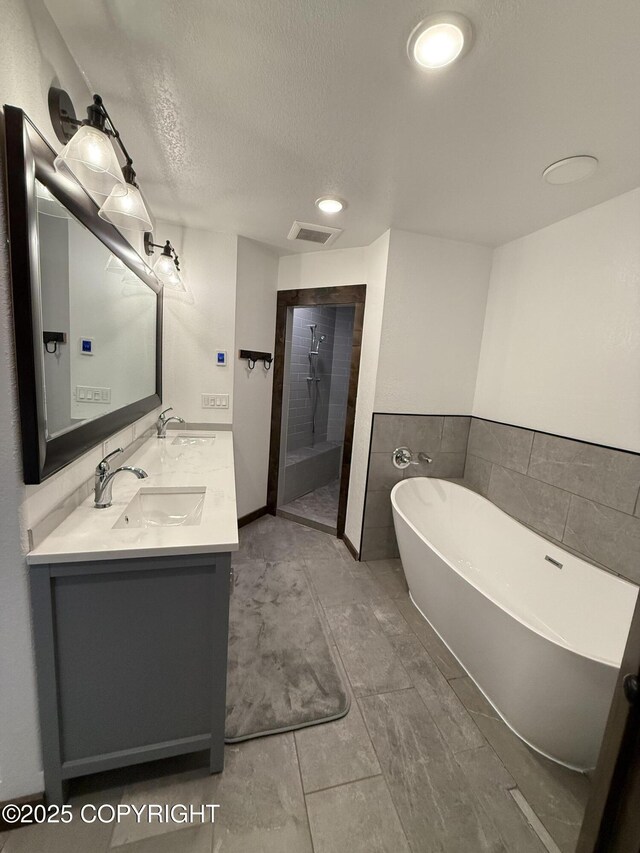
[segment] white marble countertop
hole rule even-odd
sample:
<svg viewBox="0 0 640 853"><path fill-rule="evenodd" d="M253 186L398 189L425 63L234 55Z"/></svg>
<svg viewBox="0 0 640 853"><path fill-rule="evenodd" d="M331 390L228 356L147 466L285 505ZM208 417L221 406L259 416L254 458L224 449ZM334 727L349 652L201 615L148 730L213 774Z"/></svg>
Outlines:
<svg viewBox="0 0 640 853"><path fill-rule="evenodd" d="M238 550L238 537L232 431L202 432L185 430L168 432L166 440L151 438L123 464L144 468L149 477L140 481L130 473L121 473L113 480L113 500L111 508L94 509L93 493L35 548L26 556L29 564L42 564L141 557L228 552ZM157 487L206 487L200 524L188 526L113 529L137 490ZM199 446L178 445L171 443L179 435L215 437L212 443ZM119 466L117 457L112 464L113 470Z"/></svg>

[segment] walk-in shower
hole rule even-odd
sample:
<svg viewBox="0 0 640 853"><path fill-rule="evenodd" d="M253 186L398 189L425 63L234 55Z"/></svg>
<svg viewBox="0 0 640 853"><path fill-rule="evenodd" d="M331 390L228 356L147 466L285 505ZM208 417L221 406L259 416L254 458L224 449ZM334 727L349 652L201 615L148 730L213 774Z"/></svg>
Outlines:
<svg viewBox="0 0 640 853"><path fill-rule="evenodd" d="M316 305L290 308L287 320L283 393L282 443L280 457L278 508L285 514L313 521L315 525L330 530L336 528L342 455L347 406L355 309L353 305Z"/></svg>

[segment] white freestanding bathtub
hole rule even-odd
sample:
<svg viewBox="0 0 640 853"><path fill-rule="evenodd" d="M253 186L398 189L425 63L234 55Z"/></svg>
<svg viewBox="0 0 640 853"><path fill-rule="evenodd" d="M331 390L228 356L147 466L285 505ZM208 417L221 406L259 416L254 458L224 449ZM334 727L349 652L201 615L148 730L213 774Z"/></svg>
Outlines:
<svg viewBox="0 0 640 853"><path fill-rule="evenodd" d="M639 588L568 553L517 522L485 498L460 485L434 478L409 478L398 483L391 492L393 515L400 553L412 600L509 727L531 747L553 760L577 770L588 770L595 766Z"/></svg>

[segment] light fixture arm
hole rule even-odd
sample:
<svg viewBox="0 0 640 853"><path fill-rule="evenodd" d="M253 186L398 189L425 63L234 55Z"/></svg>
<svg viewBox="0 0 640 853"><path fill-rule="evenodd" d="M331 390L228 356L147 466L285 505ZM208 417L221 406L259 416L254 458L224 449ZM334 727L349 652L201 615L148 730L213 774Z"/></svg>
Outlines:
<svg viewBox="0 0 640 853"><path fill-rule="evenodd" d="M123 174L126 182L134 186L138 187L136 180L136 174L133 168L133 161L127 149L122 140L121 136L104 104L102 97L94 93L93 102L87 109L87 120L82 124L87 124L98 129L112 137L117 143L125 159L125 165L123 168Z"/></svg>
<svg viewBox="0 0 640 853"><path fill-rule="evenodd" d="M174 248L169 240L166 240L165 245L153 243L153 234L150 232L146 232L144 236L144 246L146 254L150 255L154 254L154 248L162 249L162 254L173 259L175 265L177 270L180 270L179 258Z"/></svg>

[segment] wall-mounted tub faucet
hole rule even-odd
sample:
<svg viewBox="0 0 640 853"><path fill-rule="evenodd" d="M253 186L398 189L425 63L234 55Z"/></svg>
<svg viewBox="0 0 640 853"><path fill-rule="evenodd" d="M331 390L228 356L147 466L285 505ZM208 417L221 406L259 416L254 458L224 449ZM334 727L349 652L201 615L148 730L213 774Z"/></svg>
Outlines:
<svg viewBox="0 0 640 853"><path fill-rule="evenodd" d="M111 506L112 502L112 486L114 477L121 472L129 472L135 475L139 479L143 479L149 476L143 469L131 466L124 466L112 471L110 467L110 459L124 451L121 447L106 456L98 465L95 470L94 487L94 502L95 508L106 508Z"/></svg>
<svg viewBox="0 0 640 853"><path fill-rule="evenodd" d="M395 467L401 469L407 468L409 465L430 464L434 461L432 458L422 451L414 455L410 448L406 447L399 447L394 450L392 456L392 460Z"/></svg>
<svg viewBox="0 0 640 853"><path fill-rule="evenodd" d="M167 425L173 421L185 424L184 419L176 416L166 417L166 412L173 411L173 407L170 407L161 412L156 423L157 437L164 440L166 437Z"/></svg>

